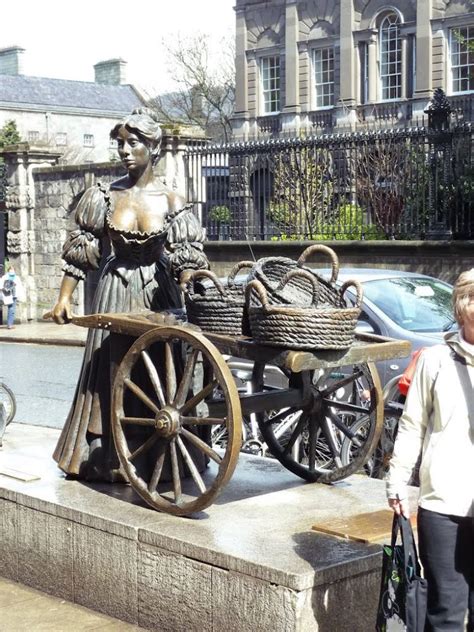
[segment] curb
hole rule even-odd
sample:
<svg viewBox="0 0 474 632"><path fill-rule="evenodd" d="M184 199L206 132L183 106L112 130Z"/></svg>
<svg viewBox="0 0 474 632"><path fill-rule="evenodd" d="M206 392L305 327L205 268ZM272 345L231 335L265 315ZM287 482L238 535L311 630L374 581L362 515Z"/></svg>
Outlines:
<svg viewBox="0 0 474 632"><path fill-rule="evenodd" d="M0 335L0 342L7 342L12 343L16 342L21 343L27 343L48 345L71 346L80 346L84 347L87 341L83 340L62 338L54 339L50 338L17 336L13 337Z"/></svg>

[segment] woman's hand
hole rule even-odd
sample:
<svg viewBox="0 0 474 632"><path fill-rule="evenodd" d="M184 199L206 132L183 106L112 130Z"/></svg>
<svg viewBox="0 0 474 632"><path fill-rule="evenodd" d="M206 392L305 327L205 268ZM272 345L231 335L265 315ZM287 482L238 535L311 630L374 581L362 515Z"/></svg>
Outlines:
<svg viewBox="0 0 474 632"><path fill-rule="evenodd" d="M44 314L43 319L51 318L58 324L66 324L72 320L72 313L70 301L67 299L63 299L58 301L51 311Z"/></svg>
<svg viewBox="0 0 474 632"><path fill-rule="evenodd" d="M401 500L398 498L389 498L388 503L390 507L397 515L401 515L409 519L409 513L408 500L406 499Z"/></svg>
<svg viewBox="0 0 474 632"><path fill-rule="evenodd" d="M179 285L183 292L187 291L186 290L187 285L192 275L193 271L193 270L189 269L181 272L179 279Z"/></svg>

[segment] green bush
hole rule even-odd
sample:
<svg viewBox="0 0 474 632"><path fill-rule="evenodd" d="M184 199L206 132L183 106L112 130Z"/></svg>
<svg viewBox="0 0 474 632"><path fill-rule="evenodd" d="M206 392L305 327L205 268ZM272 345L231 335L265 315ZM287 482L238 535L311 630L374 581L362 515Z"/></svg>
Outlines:
<svg viewBox="0 0 474 632"><path fill-rule="evenodd" d="M231 213L229 208L223 204L219 206L215 206L210 209L208 217L210 220L215 222L219 224L229 224L231 219Z"/></svg>

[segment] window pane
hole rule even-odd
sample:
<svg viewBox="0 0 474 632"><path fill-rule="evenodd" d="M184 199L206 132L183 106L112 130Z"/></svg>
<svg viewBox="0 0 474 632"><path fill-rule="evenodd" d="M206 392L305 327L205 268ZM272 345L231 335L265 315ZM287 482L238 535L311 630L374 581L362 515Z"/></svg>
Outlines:
<svg viewBox="0 0 474 632"><path fill-rule="evenodd" d="M279 112L280 108L280 60L278 56L274 56L270 57L262 58L260 62L263 109L264 114Z"/></svg>
<svg viewBox="0 0 474 632"><path fill-rule="evenodd" d="M402 77L401 74L401 41L399 27L400 20L397 14L389 14L382 22L380 28L380 36L379 40L380 48L380 66L381 94L382 100L401 98Z"/></svg>
<svg viewBox="0 0 474 632"><path fill-rule="evenodd" d="M316 108L334 106L334 49L331 47L314 50L313 55L314 81L315 79Z"/></svg>
<svg viewBox="0 0 474 632"><path fill-rule="evenodd" d="M452 86L452 92L465 92L474 90L474 28L470 27L452 29L450 34L451 54Z"/></svg>

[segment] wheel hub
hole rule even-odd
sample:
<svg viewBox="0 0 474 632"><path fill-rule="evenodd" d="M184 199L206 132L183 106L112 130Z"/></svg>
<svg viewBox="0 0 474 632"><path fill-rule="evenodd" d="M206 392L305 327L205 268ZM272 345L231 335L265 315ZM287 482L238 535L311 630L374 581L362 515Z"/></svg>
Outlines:
<svg viewBox="0 0 474 632"><path fill-rule="evenodd" d="M177 410L170 406L166 406L157 413L154 420L156 429L161 431L161 434L166 437L176 436L181 428L180 416Z"/></svg>

